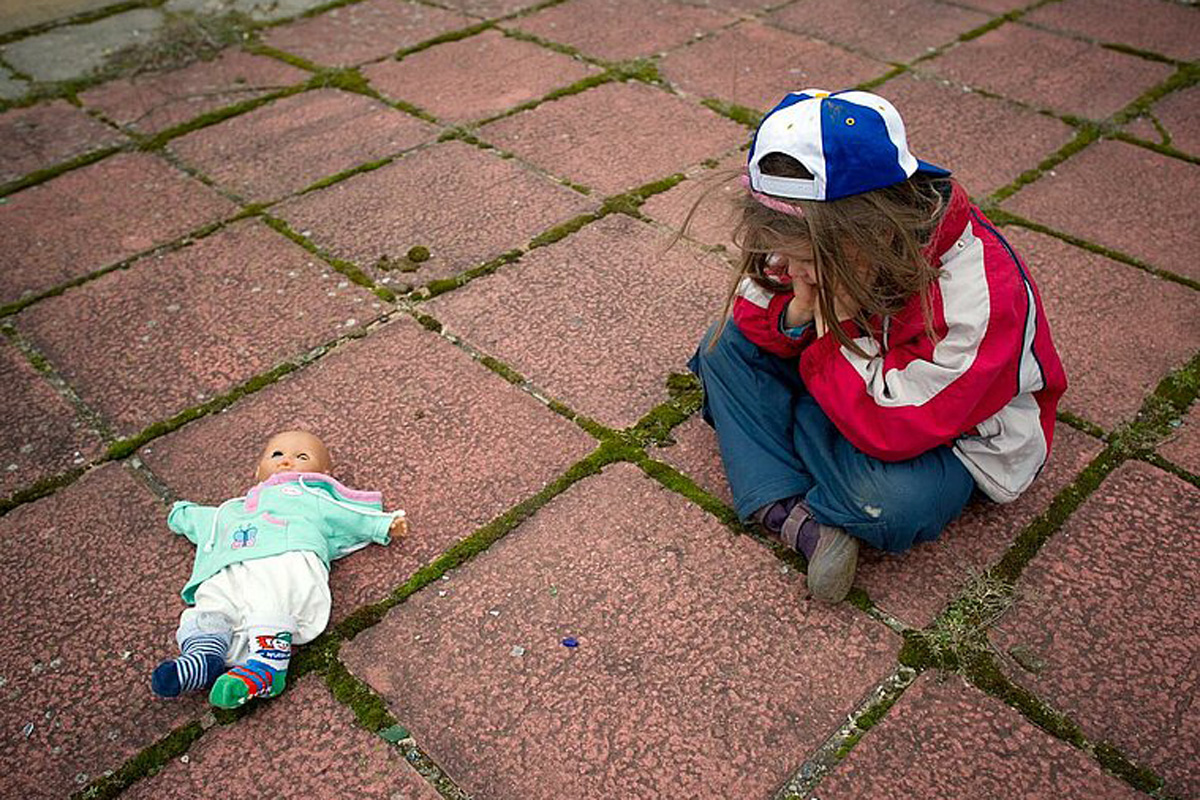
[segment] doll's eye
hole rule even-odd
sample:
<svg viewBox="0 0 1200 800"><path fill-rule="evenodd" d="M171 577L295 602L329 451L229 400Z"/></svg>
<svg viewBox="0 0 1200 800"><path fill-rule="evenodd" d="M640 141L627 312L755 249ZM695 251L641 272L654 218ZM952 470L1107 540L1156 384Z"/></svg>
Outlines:
<svg viewBox="0 0 1200 800"><path fill-rule="evenodd" d="M275 458L282 457L283 455L282 451L276 450L271 454L271 458Z"/></svg>
<svg viewBox="0 0 1200 800"><path fill-rule="evenodd" d="M298 459L301 460L308 460L309 458L310 457L306 454L302 453L298 455Z"/></svg>

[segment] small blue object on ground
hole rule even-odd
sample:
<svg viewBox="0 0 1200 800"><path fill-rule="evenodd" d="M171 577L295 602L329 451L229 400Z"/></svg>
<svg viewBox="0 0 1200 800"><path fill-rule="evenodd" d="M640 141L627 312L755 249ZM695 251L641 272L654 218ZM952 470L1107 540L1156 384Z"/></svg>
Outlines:
<svg viewBox="0 0 1200 800"><path fill-rule="evenodd" d="M578 647L579 641L573 637L567 637L562 640L562 644L567 647L572 648Z"/></svg>

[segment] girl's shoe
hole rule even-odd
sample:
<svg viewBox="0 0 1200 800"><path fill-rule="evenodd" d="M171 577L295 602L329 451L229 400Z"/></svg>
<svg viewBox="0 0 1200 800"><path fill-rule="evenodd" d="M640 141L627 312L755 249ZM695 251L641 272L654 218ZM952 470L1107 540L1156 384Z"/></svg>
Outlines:
<svg viewBox="0 0 1200 800"><path fill-rule="evenodd" d="M852 586L857 564L858 540L839 528L818 523L803 502L797 500L789 509L777 532L788 546L804 554L808 562L807 583L809 590L814 597L828 603L837 603L844 599ZM770 529L771 513L767 512L759 519Z"/></svg>
<svg viewBox="0 0 1200 800"><path fill-rule="evenodd" d="M858 540L837 527L818 525L819 533L812 555L808 557L807 585L813 596L827 603L837 603L844 599L852 586L857 564Z"/></svg>

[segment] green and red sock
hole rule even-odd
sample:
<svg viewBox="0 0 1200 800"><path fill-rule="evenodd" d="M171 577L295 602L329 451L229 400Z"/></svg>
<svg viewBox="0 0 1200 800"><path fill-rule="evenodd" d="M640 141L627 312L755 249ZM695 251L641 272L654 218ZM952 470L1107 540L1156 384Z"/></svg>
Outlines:
<svg viewBox="0 0 1200 800"><path fill-rule="evenodd" d="M286 684L287 669L290 661L292 633L289 629L280 630L278 626L251 626L248 631L251 642L251 654L246 664L232 667L216 681L209 694L210 704L221 708L230 709L240 706L254 698L274 697L283 692Z"/></svg>

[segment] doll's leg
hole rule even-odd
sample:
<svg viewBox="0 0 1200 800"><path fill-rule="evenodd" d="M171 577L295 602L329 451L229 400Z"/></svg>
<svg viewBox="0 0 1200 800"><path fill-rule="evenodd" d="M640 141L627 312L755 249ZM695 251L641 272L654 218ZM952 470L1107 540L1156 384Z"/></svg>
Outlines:
<svg viewBox="0 0 1200 800"><path fill-rule="evenodd" d="M246 617L246 631L249 653L245 663L233 667L218 678L212 686L209 696L211 704L223 708L235 708L254 698L275 697L284 691L292 649L292 638L296 625L294 619L282 616L252 615Z"/></svg>
<svg viewBox="0 0 1200 800"><path fill-rule="evenodd" d="M284 690L293 645L310 641L323 631L328 620L331 604L327 570L317 554L305 551L296 551L238 564L232 571L236 574L241 606L246 610L244 627L238 631L237 664L215 683L210 693L210 703L223 708L234 708L254 698L275 697Z"/></svg>
<svg viewBox="0 0 1200 800"><path fill-rule="evenodd" d="M743 335L731 320L725 326L715 348L708 348L714 329L707 332L688 366L700 378L705 392L703 417L716 431L723 463L739 517L744 520L756 518L756 513L779 500L803 495L813 487L813 479L794 450L792 408L798 395L805 392L795 360L786 360L763 351Z"/></svg>
<svg viewBox="0 0 1200 800"><path fill-rule="evenodd" d="M225 658L231 643L233 624L227 615L218 610L207 610L198 606L186 609L182 614L176 636L181 654L179 658L163 660L153 672L151 682L153 691L161 697L173 697L185 692L210 688L225 670Z"/></svg>

